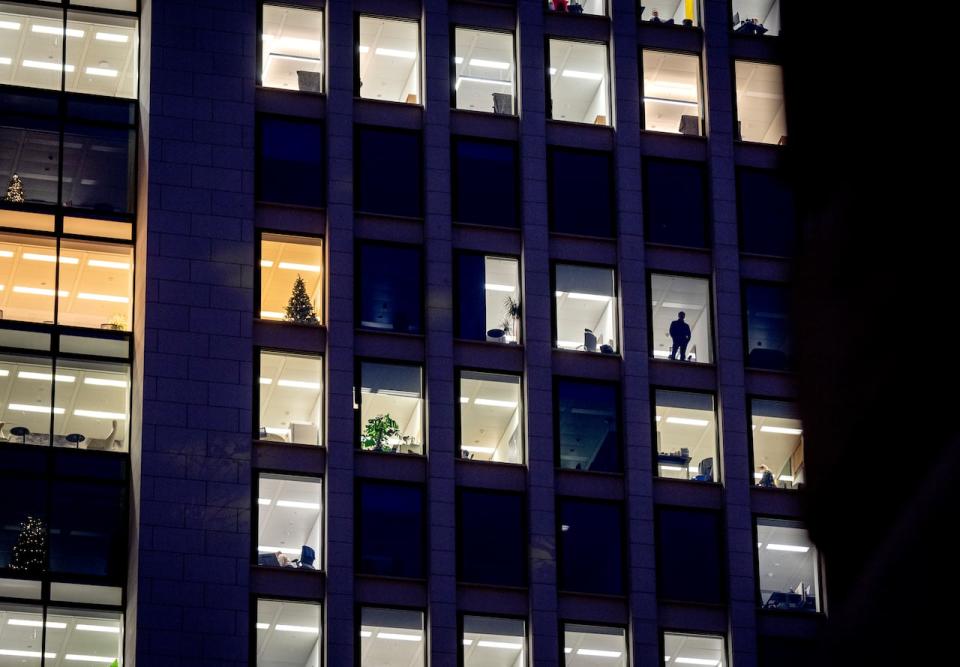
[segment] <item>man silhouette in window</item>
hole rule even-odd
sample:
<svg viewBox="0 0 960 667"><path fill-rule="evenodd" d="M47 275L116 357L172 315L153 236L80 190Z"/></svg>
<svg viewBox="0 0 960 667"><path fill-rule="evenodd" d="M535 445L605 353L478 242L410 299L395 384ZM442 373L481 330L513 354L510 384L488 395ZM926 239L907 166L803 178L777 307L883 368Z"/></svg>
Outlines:
<svg viewBox="0 0 960 667"><path fill-rule="evenodd" d="M678 313L678 319L672 322L669 329L669 333L673 343L670 358L676 360L678 349L680 353L680 360L686 360L687 356L686 352L687 346L691 338L691 330L689 326L685 321L685 313L682 311Z"/></svg>

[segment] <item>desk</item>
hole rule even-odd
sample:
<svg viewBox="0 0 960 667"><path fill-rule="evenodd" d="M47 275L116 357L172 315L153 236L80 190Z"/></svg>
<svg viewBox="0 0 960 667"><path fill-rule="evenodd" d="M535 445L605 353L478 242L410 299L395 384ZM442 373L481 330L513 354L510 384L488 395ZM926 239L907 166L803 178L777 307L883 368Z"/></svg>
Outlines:
<svg viewBox="0 0 960 667"><path fill-rule="evenodd" d="M762 608L767 609L787 609L809 611L816 611L816 601L814 597L805 597L797 593L776 591L771 593L767 601L763 603Z"/></svg>
<svg viewBox="0 0 960 667"><path fill-rule="evenodd" d="M668 465L680 467L686 474L686 478L689 479L689 465L691 458L689 455L673 454L657 454L657 461L658 465Z"/></svg>

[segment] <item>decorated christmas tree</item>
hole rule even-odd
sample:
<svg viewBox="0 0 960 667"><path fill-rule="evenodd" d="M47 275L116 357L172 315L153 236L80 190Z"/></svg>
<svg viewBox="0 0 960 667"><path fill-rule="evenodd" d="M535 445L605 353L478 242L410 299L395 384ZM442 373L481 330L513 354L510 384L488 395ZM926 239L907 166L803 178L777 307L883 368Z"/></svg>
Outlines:
<svg viewBox="0 0 960 667"><path fill-rule="evenodd" d="M19 570L29 574L42 573L45 567L47 544L46 528L43 521L29 515L26 520L20 524L20 533L12 550L12 556L9 567L13 570Z"/></svg>
<svg viewBox="0 0 960 667"><path fill-rule="evenodd" d="M25 200L22 182L18 174L13 174L10 180L4 200L7 202L20 204L25 202Z"/></svg>
<svg viewBox="0 0 960 667"><path fill-rule="evenodd" d="M298 273L286 310L286 316L284 320L300 324L318 325L319 323L313 304L307 292L304 281Z"/></svg>

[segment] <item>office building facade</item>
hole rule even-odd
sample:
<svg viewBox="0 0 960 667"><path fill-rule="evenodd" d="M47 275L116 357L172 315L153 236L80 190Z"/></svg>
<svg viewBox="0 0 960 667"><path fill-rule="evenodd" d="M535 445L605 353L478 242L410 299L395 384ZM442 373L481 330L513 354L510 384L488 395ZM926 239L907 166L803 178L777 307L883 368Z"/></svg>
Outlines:
<svg viewBox="0 0 960 667"><path fill-rule="evenodd" d="M0 665L469 665L755 665L796 659L815 638L828 608L823 565L799 518L805 469L789 328L790 259L797 236L790 195L779 173L787 135L780 63L780 2L712 0L636 4L633 0L538 1L340 0L36 0L0 3L0 301L0 518Z"/></svg>

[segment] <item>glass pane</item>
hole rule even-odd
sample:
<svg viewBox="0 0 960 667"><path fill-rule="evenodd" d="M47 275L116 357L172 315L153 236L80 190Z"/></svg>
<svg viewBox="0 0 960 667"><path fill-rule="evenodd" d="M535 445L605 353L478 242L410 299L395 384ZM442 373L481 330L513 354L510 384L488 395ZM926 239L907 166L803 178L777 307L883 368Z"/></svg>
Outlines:
<svg viewBox="0 0 960 667"><path fill-rule="evenodd" d="M707 233L706 172L703 164L670 160L645 159L643 163L644 180L643 184L644 206L644 215L648 240L655 243L694 247L704 247L708 246Z"/></svg>
<svg viewBox="0 0 960 667"><path fill-rule="evenodd" d="M710 304L709 281L705 279L673 275L653 274L651 278L651 318L653 330L653 356L657 358L702 363L712 363L712 333Z"/></svg>
<svg viewBox="0 0 960 667"><path fill-rule="evenodd" d="M323 11L268 5L263 6L263 33L261 37L261 81L263 86L308 92L323 92Z"/></svg>
<svg viewBox="0 0 960 667"><path fill-rule="evenodd" d="M267 441L317 445L321 444L323 397L323 361L321 357L265 352L260 352L259 401L260 417L258 439Z"/></svg>
<svg viewBox="0 0 960 667"><path fill-rule="evenodd" d="M689 635L673 633L664 633L664 664L668 667L672 665L709 665L715 667L726 667L725 651L723 638L698 635Z"/></svg>
<svg viewBox="0 0 960 667"><path fill-rule="evenodd" d="M464 254L457 257L458 313L458 336L467 339L506 343L518 343L521 339L521 317L518 260L500 257Z"/></svg>
<svg viewBox="0 0 960 667"><path fill-rule="evenodd" d="M360 641L360 667L379 667L396 664L405 667L426 667L423 611L362 607L360 614L361 618Z"/></svg>
<svg viewBox="0 0 960 667"><path fill-rule="evenodd" d="M27 444L50 445L51 408L53 399L51 380L53 369L52 360L39 357L1 355L0 360L0 386L6 401L0 405L0 439ZM58 374L57 382L68 383L67 377ZM75 382L75 376L68 381Z"/></svg>
<svg viewBox="0 0 960 667"><path fill-rule="evenodd" d="M54 292L56 280L56 260L55 239L48 238L3 234L0 238L0 294L0 318L5 319L52 324L54 319ZM66 293L61 289L61 297Z"/></svg>
<svg viewBox="0 0 960 667"><path fill-rule="evenodd" d="M17 4L0 3L0 84L57 90L62 90L64 28L62 10ZM67 33L67 39L76 42L87 42L91 37L88 31L73 29ZM67 75L76 74L75 64L67 64Z"/></svg>
<svg viewBox="0 0 960 667"><path fill-rule="evenodd" d="M784 609L813 612L819 611L818 597L819 593L819 568L816 548L803 525L796 522L773 519L757 519L758 560L761 603L764 609Z"/></svg>
<svg viewBox="0 0 960 667"><path fill-rule="evenodd" d="M461 28L455 28L455 72L456 108L491 113L510 115L515 114L515 71L513 38L512 34Z"/></svg>
<svg viewBox="0 0 960 667"><path fill-rule="evenodd" d="M99 13L70 11L68 15L66 49L68 66L66 80L66 90L71 92L133 99L137 98L138 74L138 23L136 19Z"/></svg>
<svg viewBox="0 0 960 667"><path fill-rule="evenodd" d="M653 131L699 136L701 132L700 91L700 67L699 56L659 51L643 50L643 102L645 129Z"/></svg>
<svg viewBox="0 0 960 667"><path fill-rule="evenodd" d="M422 333L423 303L422 252L419 247L385 245L366 243L360 246L358 255L360 284L359 325L362 328L401 333Z"/></svg>
<svg viewBox="0 0 960 667"><path fill-rule="evenodd" d="M559 465L563 468L607 472L617 472L622 469L618 431L619 425L619 404L617 387L612 384L570 380L560 380L556 383Z"/></svg>
<svg viewBox="0 0 960 667"><path fill-rule="evenodd" d="M325 204L324 126L320 123L263 115L258 118L259 141L258 146L257 197L261 200L296 205L319 207Z"/></svg>
<svg viewBox="0 0 960 667"><path fill-rule="evenodd" d="M724 604L724 555L722 551L723 535L719 514L710 511L660 507L656 512L657 589L659 597L664 600Z"/></svg>
<svg viewBox="0 0 960 667"><path fill-rule="evenodd" d="M320 479L266 474L260 474L257 501L258 527L257 563L262 566L285 567L312 570L322 569L321 557L322 485Z"/></svg>
<svg viewBox="0 0 960 667"><path fill-rule="evenodd" d="M0 120L0 196L6 196L10 188L17 190L25 203L57 204L58 199L58 186L60 159L59 150L59 130L56 122L33 116L2 116ZM3 226L52 230L52 216L48 220L37 219L36 215L18 211L0 211ZM1 46L7 31L0 29L0 42ZM7 68L0 65L0 80ZM0 22L7 20L0 12Z"/></svg>
<svg viewBox="0 0 960 667"><path fill-rule="evenodd" d="M605 15L605 0L547 0L547 9L552 12L565 13L576 15L588 14L591 15Z"/></svg>
<svg viewBox="0 0 960 667"><path fill-rule="evenodd" d="M321 608L319 604L287 601L258 599L256 620L257 644L256 667L319 667L321 663Z"/></svg>
<svg viewBox="0 0 960 667"><path fill-rule="evenodd" d="M6 227L34 231L46 231L51 232L55 231L55 219L53 215L43 214L17 210L0 209L0 227ZM0 135L4 130L0 128Z"/></svg>
<svg viewBox="0 0 960 667"><path fill-rule="evenodd" d="M42 608L38 606L12 605L4 602L0 607L0 626L3 630L0 646L0 665L12 667L40 667L44 656L42 637L43 619ZM57 653L48 645L44 657L52 661L57 657Z"/></svg>
<svg viewBox="0 0 960 667"><path fill-rule="evenodd" d="M463 631L462 646L464 667L489 667L493 665L507 667L522 667L526 665L525 658L525 621L518 619L465 615L463 619Z"/></svg>
<svg viewBox="0 0 960 667"><path fill-rule="evenodd" d="M776 36L781 33L780 6L779 0L733 0L732 5L733 14L732 25L735 32L742 35L759 35Z"/></svg>
<svg viewBox="0 0 960 667"><path fill-rule="evenodd" d="M320 239L264 234L261 241L260 278L260 315L262 319L293 321L300 324L320 324L323 319L323 245ZM303 280L303 290L296 302L296 307L291 316L286 312L297 292L297 279ZM309 299L310 307L305 303Z"/></svg>
<svg viewBox="0 0 960 667"><path fill-rule="evenodd" d="M117 364L59 358L57 362L54 392L55 417L54 422L55 428L54 445L91 450L126 451L128 446L129 366L125 364Z"/></svg>
<svg viewBox="0 0 960 667"><path fill-rule="evenodd" d="M45 507L46 503L46 486L35 478L11 475L0 478L0 569L7 568L15 575L38 576L46 569L47 548L46 544L47 536Z"/></svg>
<svg viewBox="0 0 960 667"><path fill-rule="evenodd" d="M656 390L657 475L666 478L710 482L719 481L719 471L715 463L717 459L717 430L713 396L709 394L660 390Z"/></svg>
<svg viewBox="0 0 960 667"><path fill-rule="evenodd" d="M558 519L560 523L559 544L559 585L562 590L617 595L623 593L623 517L619 504L564 498L558 502Z"/></svg>
<svg viewBox="0 0 960 667"><path fill-rule="evenodd" d="M787 132L781 67L776 65L745 61L735 61L738 136L743 141L773 144L785 144Z"/></svg>
<svg viewBox="0 0 960 667"><path fill-rule="evenodd" d="M419 578L424 576L425 567L424 494L421 488L410 485L364 481L359 484L359 501L360 513L357 533L358 569L360 573L376 575Z"/></svg>
<svg viewBox="0 0 960 667"><path fill-rule="evenodd" d="M454 140L454 160L453 169L454 191L454 220L458 222L506 227L518 227L518 177L516 145L458 138Z"/></svg>
<svg viewBox="0 0 960 667"><path fill-rule="evenodd" d="M780 285L758 284L746 284L745 289L747 331L748 367L782 370L792 367L792 334L789 316L789 294L786 288Z"/></svg>
<svg viewBox="0 0 960 667"><path fill-rule="evenodd" d="M628 667L628 662L625 630L621 628L571 624L564 624L564 664L568 667Z"/></svg>
<svg viewBox="0 0 960 667"><path fill-rule="evenodd" d="M460 489L458 500L457 541L459 557L458 570L458 579L467 582L492 585L523 586L527 580L527 541L524 499L522 495L471 489Z"/></svg>
<svg viewBox="0 0 960 667"><path fill-rule="evenodd" d="M608 97L609 80L606 45L550 39L549 44L549 65L551 105L550 119L604 125L611 125Z"/></svg>
<svg viewBox="0 0 960 667"><path fill-rule="evenodd" d="M523 417L520 376L470 371L461 371L460 376L460 456L466 459L516 463L523 463L524 456Z"/></svg>
<svg viewBox="0 0 960 667"><path fill-rule="evenodd" d="M133 248L129 246L69 240L64 239L61 244L59 289L61 293L57 316L59 324L123 331L131 331L133 303Z"/></svg>
<svg viewBox="0 0 960 667"><path fill-rule="evenodd" d="M755 399L751 401L751 422L753 449L753 459L756 469L753 474L755 485L770 488L797 489L803 487L805 474L803 429L798 408L795 404L778 401Z"/></svg>
<svg viewBox="0 0 960 667"><path fill-rule="evenodd" d="M356 202L358 211L365 213L414 217L422 216L422 171L421 138L419 133L385 128L361 127L357 132Z"/></svg>
<svg viewBox="0 0 960 667"><path fill-rule="evenodd" d="M114 10L134 12L137 11L137 0L68 0L68 4L78 6L83 6L95 8L113 9Z"/></svg>
<svg viewBox="0 0 960 667"><path fill-rule="evenodd" d="M111 484L55 481L51 485L50 546L50 570L55 573L76 574L108 578L116 583L125 579L127 564L127 529L128 525L127 492L125 485Z"/></svg>
<svg viewBox="0 0 960 667"><path fill-rule="evenodd" d="M63 217L63 233L85 236L96 236L124 240L133 240L133 225L129 222L70 217Z"/></svg>
<svg viewBox="0 0 960 667"><path fill-rule="evenodd" d="M777 171L741 168L737 172L737 194L742 246L743 252L783 256L791 256L797 243L798 229L793 195L789 185Z"/></svg>
<svg viewBox="0 0 960 667"><path fill-rule="evenodd" d="M362 362L361 366L360 419L360 445L363 450L394 453L423 454L423 433L422 372L420 367L369 362Z"/></svg>
<svg viewBox="0 0 960 667"><path fill-rule="evenodd" d="M582 235L612 237L615 229L615 215L613 209L613 186L612 157L609 153L559 149L551 149L549 153L550 226L552 231L557 232Z"/></svg>
<svg viewBox="0 0 960 667"><path fill-rule="evenodd" d="M123 640L123 624L122 617L119 613L88 610L66 610L50 609L47 614L45 651L57 655L57 662L64 660L63 664L76 663L98 663L107 665L118 664L122 656ZM49 658L45 664L50 664Z"/></svg>
<svg viewBox="0 0 960 667"><path fill-rule="evenodd" d="M360 16L359 21L359 96L363 98L414 104L421 104L420 93L419 27L416 21Z"/></svg>
<svg viewBox="0 0 960 667"><path fill-rule="evenodd" d="M618 349L617 315L618 301L616 297L614 270L609 268L562 264L555 266L555 297L556 301L555 346L564 349L606 353L616 353Z"/></svg>
<svg viewBox="0 0 960 667"><path fill-rule="evenodd" d="M132 130L69 124L65 127L63 163L63 202L65 206L115 212L129 212L133 211L135 135Z"/></svg>
<svg viewBox="0 0 960 667"><path fill-rule="evenodd" d="M698 4L695 0L645 0L644 5L640 6L641 20L652 24L692 26L699 25Z"/></svg>

